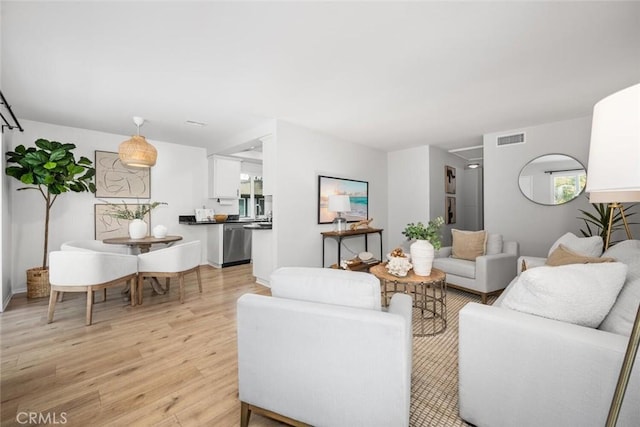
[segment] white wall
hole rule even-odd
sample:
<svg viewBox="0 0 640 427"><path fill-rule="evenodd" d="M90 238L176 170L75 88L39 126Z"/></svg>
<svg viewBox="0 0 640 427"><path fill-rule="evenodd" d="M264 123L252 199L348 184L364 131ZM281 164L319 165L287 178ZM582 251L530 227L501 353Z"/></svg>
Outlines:
<svg viewBox="0 0 640 427"><path fill-rule="evenodd" d="M151 169L151 200L167 202L169 206L161 206L151 213L151 227L162 223L168 228L169 234L183 235L184 241L199 240L203 242L202 262L206 264L206 227L179 225L178 215L192 214L195 207L201 206L207 195L207 162L205 149L149 140L158 150L157 164ZM11 279L13 293L26 291L26 269L41 266L44 226L44 200L37 191L13 191L21 185L17 180L11 178L12 219L12 230L11 253L13 257ZM90 193L68 193L60 196L52 208L50 222L49 251L58 249L62 243L69 240L94 238L94 204L103 202ZM95 162L94 150L99 150L116 152L120 143L131 136L118 135L29 121L20 120L25 130L22 134L14 134L13 146L21 144L31 147L36 139L41 138L76 144L75 157L84 156ZM115 203L122 199L110 199ZM128 200L135 203L135 199Z"/></svg>
<svg viewBox="0 0 640 427"><path fill-rule="evenodd" d="M276 141L275 189L273 198L274 220L274 235L277 242L277 266L321 266L322 250L322 231L332 231L332 224L317 224L318 211L318 175L325 175L367 181L369 185L369 217L374 219L372 226L378 228L387 228L387 170L386 153L362 146L334 139L290 123L279 120L277 124ZM337 261L336 256L337 248L333 240L326 239L326 265ZM361 238L344 239L344 244L356 253L364 250ZM369 249L377 258L379 249L378 235L373 235L370 239ZM343 258L350 254L343 248ZM385 229L383 243L388 237Z"/></svg>
<svg viewBox="0 0 640 427"><path fill-rule="evenodd" d="M458 213L462 223L465 225L465 230L476 231L484 229L483 212L483 168L477 168L475 169L465 169L463 172L463 179L461 189L461 205L459 206Z"/></svg>
<svg viewBox="0 0 640 427"><path fill-rule="evenodd" d="M574 232L577 236L584 223L576 218L580 215L579 209L591 210L585 195L565 204L557 206L544 206L532 202L522 195L518 186L519 171L531 160L543 154L560 153L574 157L587 167L591 122L591 116L581 118L519 129L498 132L484 135L485 228L491 232L500 233L508 240L515 240L519 242L521 255L546 256L550 246L558 237L567 232ZM522 131L526 132L526 143L497 147L496 137Z"/></svg>
<svg viewBox="0 0 640 427"><path fill-rule="evenodd" d="M429 155L430 151L428 145L387 153L388 169L388 233L387 238L390 250L404 243L406 239L402 232L408 223L424 222L429 219L430 205Z"/></svg>
<svg viewBox="0 0 640 427"><path fill-rule="evenodd" d="M0 289L0 311L4 311L12 295L11 286L12 281L11 276L12 255L11 248L11 205L9 179L13 179L7 176L4 172L6 165L6 157L3 150L0 164L1 168L0 179L0 197L2 201L2 205L0 211L0 220L1 224L0 235L0 255L2 259L0 266L0 276L2 285ZM0 135L0 146L3 148L11 146L13 132L19 132L17 131L8 131Z"/></svg>

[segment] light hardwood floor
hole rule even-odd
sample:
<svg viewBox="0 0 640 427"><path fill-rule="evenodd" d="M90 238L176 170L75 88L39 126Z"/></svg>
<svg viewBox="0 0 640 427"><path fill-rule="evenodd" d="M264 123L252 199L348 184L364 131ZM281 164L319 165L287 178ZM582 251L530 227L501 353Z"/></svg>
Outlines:
<svg viewBox="0 0 640 427"><path fill-rule="evenodd" d="M185 304L179 304L178 283L172 283L170 295L151 295L150 286L145 285L144 305L133 307L124 301L117 287L108 290L107 301L102 303L102 292L97 293L92 326L85 326L85 294L66 294L63 302L57 304L53 323L46 324L48 298L26 299L26 293L14 296L5 312L0 315L1 359L1 420L3 426L24 425L25 413L38 413L61 422L64 415L65 426L109 425L114 426L239 426L240 408L237 393L236 302L243 293L269 294L268 289L255 283L250 264L220 269L202 266L203 294L199 294L194 274L186 277ZM254 414L250 426L272 426L280 424Z"/></svg>

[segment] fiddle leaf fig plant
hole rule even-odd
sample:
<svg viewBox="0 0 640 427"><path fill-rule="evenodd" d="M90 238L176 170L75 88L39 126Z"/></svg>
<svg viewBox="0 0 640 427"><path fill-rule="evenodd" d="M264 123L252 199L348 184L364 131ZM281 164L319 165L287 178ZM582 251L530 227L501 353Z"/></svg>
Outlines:
<svg viewBox="0 0 640 427"><path fill-rule="evenodd" d="M6 152L8 166L4 169L7 175L13 177L26 186L17 189L18 191L35 190L39 192L45 201L44 242L42 269L47 269L48 240L50 211L58 196L66 192L90 192L95 193L96 189L93 179L95 175L95 170L92 166L92 161L85 157L76 160L73 153L77 145L42 139L37 139L34 147L27 148L22 145L18 145L15 150Z"/></svg>

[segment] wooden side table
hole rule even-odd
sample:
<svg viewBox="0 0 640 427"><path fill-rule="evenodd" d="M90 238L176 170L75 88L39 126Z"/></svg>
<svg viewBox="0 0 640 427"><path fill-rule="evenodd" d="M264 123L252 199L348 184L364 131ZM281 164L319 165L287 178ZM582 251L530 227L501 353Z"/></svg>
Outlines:
<svg viewBox="0 0 640 427"><path fill-rule="evenodd" d="M371 228L363 228L365 229L347 230L342 232L330 231L321 233L323 239L322 242L322 266L325 267L325 241L328 237L337 241L337 264L339 265L341 258L341 243L343 239L358 236L363 236L365 240L365 251L368 251L368 236L375 233L379 234L380 248L380 260L383 256L382 251L382 235L383 229Z"/></svg>
<svg viewBox="0 0 640 427"><path fill-rule="evenodd" d="M414 336L429 336L438 334L445 331L447 324L446 297L446 273L433 267L429 276L418 276L411 269L405 277L394 276L388 272L385 263L371 267L370 273L375 275L381 282L382 304L387 307L392 293L400 292L410 294L413 300L413 307L420 310L420 329L419 333L414 332ZM431 326L425 333L425 319Z"/></svg>

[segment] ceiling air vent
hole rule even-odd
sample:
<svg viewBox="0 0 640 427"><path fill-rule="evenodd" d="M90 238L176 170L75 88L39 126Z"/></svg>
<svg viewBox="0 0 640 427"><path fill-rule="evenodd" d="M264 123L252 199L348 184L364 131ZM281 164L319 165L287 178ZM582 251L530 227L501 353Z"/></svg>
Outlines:
<svg viewBox="0 0 640 427"><path fill-rule="evenodd" d="M503 146L508 145L525 143L525 134L523 131L522 133L518 133L510 135L506 135L498 137L497 140L497 146Z"/></svg>

